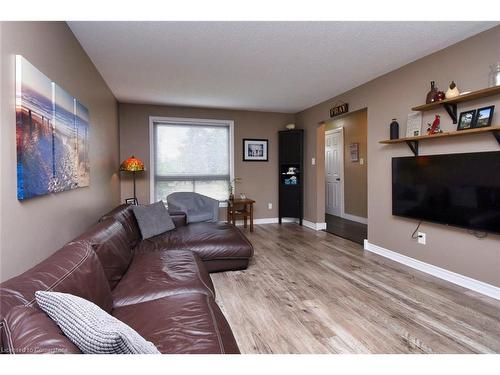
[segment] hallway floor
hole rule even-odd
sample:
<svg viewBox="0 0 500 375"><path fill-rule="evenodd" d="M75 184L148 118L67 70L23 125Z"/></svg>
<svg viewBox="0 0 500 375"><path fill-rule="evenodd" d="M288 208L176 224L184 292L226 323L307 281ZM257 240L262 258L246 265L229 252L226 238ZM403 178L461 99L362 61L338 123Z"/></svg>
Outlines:
<svg viewBox="0 0 500 375"><path fill-rule="evenodd" d="M365 239L367 239L367 225L349 220L339 217L327 214L325 216L325 221L327 225L326 230L327 232L363 245Z"/></svg>

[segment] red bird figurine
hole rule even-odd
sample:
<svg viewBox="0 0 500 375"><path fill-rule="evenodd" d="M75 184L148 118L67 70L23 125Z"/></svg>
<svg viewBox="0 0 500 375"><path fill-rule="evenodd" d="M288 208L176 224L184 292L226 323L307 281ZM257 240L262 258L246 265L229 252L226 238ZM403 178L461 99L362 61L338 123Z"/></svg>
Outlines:
<svg viewBox="0 0 500 375"><path fill-rule="evenodd" d="M440 115L435 115L435 118L432 124L432 126L429 122L428 125L427 134L430 135L435 134L443 132L442 131L440 127Z"/></svg>

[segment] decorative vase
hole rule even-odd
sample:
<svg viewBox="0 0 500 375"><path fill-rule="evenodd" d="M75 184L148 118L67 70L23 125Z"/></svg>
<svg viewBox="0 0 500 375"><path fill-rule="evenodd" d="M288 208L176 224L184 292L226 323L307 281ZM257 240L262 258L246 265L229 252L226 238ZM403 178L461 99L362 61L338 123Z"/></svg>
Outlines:
<svg viewBox="0 0 500 375"><path fill-rule="evenodd" d="M459 90L454 81L452 81L449 86L445 94L445 98L448 99L450 99L459 96L460 94Z"/></svg>
<svg viewBox="0 0 500 375"><path fill-rule="evenodd" d="M392 119L392 121L390 125L390 139L398 139L399 137L399 125L396 119Z"/></svg>
<svg viewBox="0 0 500 375"><path fill-rule="evenodd" d="M500 85L500 61L495 64L490 66L489 81L489 87L493 87L498 86Z"/></svg>
<svg viewBox="0 0 500 375"><path fill-rule="evenodd" d="M438 90L435 84L435 81L431 81L431 90L427 93L426 100L426 104L428 104L436 101L437 99Z"/></svg>
<svg viewBox="0 0 500 375"><path fill-rule="evenodd" d="M436 96L436 100L439 101L441 101L445 99L445 93L442 91L438 91Z"/></svg>

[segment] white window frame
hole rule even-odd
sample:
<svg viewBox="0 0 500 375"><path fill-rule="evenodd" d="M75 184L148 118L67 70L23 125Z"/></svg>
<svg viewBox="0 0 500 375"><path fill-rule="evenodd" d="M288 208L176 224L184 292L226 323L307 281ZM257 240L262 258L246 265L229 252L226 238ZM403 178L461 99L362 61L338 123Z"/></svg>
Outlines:
<svg viewBox="0 0 500 375"><path fill-rule="evenodd" d="M164 124L181 125L196 125L219 126L229 127L229 162L230 184L234 177L234 121L230 120L208 119L189 118L169 117L149 116L149 133L150 155L150 203L154 203L156 194L155 193L155 143L154 139L155 123L160 122ZM219 206L224 207L228 206L226 202L221 201Z"/></svg>

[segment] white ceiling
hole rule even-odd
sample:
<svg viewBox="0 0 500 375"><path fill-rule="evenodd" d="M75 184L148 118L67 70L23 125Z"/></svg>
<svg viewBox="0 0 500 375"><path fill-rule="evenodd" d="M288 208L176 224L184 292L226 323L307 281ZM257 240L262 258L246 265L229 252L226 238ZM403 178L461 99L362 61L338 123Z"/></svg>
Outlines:
<svg viewBox="0 0 500 375"><path fill-rule="evenodd" d="M379 76L498 24L494 22L68 22L70 27L119 101L124 102L243 109L295 113L355 87Z"/></svg>

